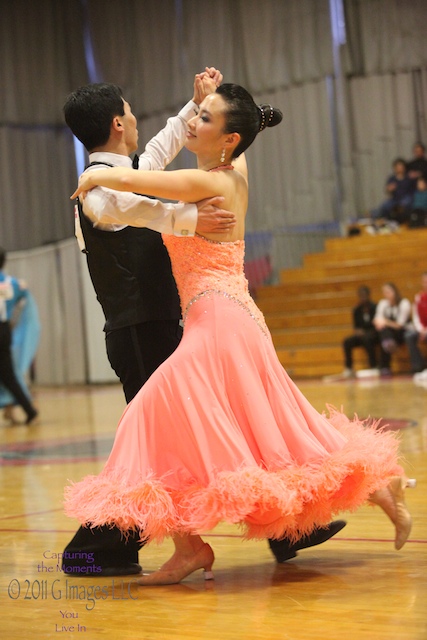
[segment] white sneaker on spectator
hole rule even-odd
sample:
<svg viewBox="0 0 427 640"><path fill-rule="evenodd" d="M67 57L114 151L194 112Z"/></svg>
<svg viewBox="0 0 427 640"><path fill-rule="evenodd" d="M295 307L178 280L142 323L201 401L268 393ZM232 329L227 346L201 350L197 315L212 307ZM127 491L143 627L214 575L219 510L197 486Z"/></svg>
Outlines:
<svg viewBox="0 0 427 640"><path fill-rule="evenodd" d="M377 368L374 368L370 369L365 369L356 371L356 377L359 378L368 378L379 377L380 373L379 369Z"/></svg>
<svg viewBox="0 0 427 640"><path fill-rule="evenodd" d="M414 373L413 379L414 381L427 382L427 369L424 369L424 370L415 374Z"/></svg>

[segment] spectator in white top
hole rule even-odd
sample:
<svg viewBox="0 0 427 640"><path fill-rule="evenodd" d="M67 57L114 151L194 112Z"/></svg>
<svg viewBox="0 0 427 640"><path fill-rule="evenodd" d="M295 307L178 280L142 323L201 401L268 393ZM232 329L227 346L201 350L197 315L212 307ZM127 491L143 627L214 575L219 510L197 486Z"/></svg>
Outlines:
<svg viewBox="0 0 427 640"><path fill-rule="evenodd" d="M397 286L393 283L389 282L384 284L382 288L383 298L378 303L373 323L379 334L380 344L380 374L383 376L391 376L391 357L399 345L403 344L405 329L410 322L411 314L411 302L406 298L402 298Z"/></svg>

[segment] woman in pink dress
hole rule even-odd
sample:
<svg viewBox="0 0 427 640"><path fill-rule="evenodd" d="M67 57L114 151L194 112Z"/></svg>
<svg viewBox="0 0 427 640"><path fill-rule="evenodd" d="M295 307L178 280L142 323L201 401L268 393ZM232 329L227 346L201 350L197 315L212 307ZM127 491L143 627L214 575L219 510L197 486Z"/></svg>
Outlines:
<svg viewBox="0 0 427 640"><path fill-rule="evenodd" d="M197 115L189 123L186 147L197 155L199 169L161 172L115 168L84 173L74 197L97 186L192 202L216 195L224 196L224 207L236 214L237 223L227 236L164 237L180 294L185 333L177 350L150 378L127 408L119 423L112 451L100 475L86 477L66 490L66 513L94 526L113 524L125 531L137 529L145 539L155 540L171 535L176 547L174 555L157 571L138 580L141 585L174 584L201 567L207 579L212 577L213 551L196 532L213 528L221 521L240 524L249 538L280 538L287 536L295 540L328 523L334 513L355 509L367 500L380 505L396 527L395 547L401 549L411 530L411 519L404 502L405 479L397 458L398 442L395 436L330 409L329 419L317 412L301 393L280 364L262 314L250 296L243 270L244 248L244 224L248 198L247 166L243 154L261 130L279 123L283 115L267 104L257 108L251 96L241 86L224 84L204 100Z"/></svg>

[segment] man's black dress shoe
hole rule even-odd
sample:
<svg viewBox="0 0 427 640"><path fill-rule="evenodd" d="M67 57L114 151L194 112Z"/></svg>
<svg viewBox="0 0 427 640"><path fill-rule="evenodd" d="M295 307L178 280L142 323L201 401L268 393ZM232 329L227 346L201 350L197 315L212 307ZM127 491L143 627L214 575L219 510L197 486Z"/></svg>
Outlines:
<svg viewBox="0 0 427 640"><path fill-rule="evenodd" d="M135 575L141 573L142 569L139 563L138 553L144 544L140 539L138 532L129 531L126 536L116 527L105 526L93 528L80 526L73 538L65 548L62 557L62 569L66 575L77 577L101 577Z"/></svg>
<svg viewBox="0 0 427 640"><path fill-rule="evenodd" d="M324 528L317 529L309 535L303 537L293 544L291 544L289 540L285 538L281 540L270 539L268 540L270 548L274 555L278 563L282 563L296 556L299 550L318 545L323 543L335 535L347 525L346 521L340 520L332 522Z"/></svg>

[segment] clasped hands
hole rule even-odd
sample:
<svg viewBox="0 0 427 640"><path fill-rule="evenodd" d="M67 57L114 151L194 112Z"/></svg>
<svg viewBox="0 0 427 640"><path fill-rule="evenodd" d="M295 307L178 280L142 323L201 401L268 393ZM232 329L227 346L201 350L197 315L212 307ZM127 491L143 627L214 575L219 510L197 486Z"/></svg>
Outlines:
<svg viewBox="0 0 427 640"><path fill-rule="evenodd" d="M199 106L206 96L215 92L222 82L224 77L220 71L213 67L206 67L204 72L195 75L194 84L194 92L192 100Z"/></svg>

